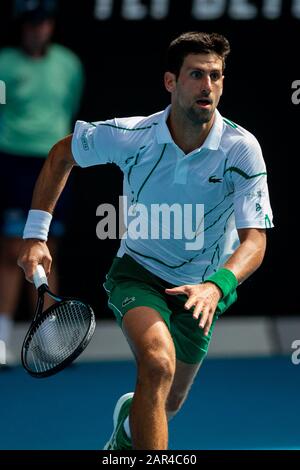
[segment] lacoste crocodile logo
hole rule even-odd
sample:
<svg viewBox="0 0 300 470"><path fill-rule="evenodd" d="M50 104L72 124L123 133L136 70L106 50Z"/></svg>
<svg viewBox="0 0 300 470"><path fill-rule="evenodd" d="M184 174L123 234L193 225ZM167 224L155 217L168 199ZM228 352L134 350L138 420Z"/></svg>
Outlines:
<svg viewBox="0 0 300 470"><path fill-rule="evenodd" d="M213 176L210 176L208 181L211 183L220 183L222 182L222 178L216 178L216 175L211 175Z"/></svg>
<svg viewBox="0 0 300 470"><path fill-rule="evenodd" d="M122 307L124 307L130 303L136 300L136 298L134 297L127 297L123 300L122 305Z"/></svg>

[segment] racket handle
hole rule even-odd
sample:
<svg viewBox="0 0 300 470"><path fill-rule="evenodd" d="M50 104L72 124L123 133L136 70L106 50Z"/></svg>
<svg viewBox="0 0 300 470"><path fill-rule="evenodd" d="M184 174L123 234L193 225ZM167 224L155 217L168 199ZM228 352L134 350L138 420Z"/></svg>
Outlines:
<svg viewBox="0 0 300 470"><path fill-rule="evenodd" d="M36 288L37 290L42 284L46 284L48 287L48 281L43 267L40 263L37 267L35 272L33 276L33 281Z"/></svg>

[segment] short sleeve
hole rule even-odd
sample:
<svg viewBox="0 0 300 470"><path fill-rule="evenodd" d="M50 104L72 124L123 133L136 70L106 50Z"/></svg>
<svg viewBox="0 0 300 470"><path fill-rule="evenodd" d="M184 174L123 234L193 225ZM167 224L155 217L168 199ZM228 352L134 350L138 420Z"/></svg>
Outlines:
<svg viewBox="0 0 300 470"><path fill-rule="evenodd" d="M108 163L114 163L120 166L121 164L121 147L117 145L117 138L115 130L116 126L114 120L104 121L105 122L91 123L80 121L76 122L72 140L72 154L77 164L82 167L86 167Z"/></svg>
<svg viewBox="0 0 300 470"><path fill-rule="evenodd" d="M225 173L229 172L234 191L234 211L236 228L269 228L273 227L273 216L269 196L266 167L260 146L254 136L250 136L234 145L230 152L230 156Z"/></svg>

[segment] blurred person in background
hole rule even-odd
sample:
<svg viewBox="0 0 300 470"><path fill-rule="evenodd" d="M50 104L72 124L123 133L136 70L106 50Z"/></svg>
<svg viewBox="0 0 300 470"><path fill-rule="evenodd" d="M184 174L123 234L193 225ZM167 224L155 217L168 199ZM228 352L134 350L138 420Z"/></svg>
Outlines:
<svg viewBox="0 0 300 470"><path fill-rule="evenodd" d="M60 139L70 132L73 118L78 110L82 93L84 74L80 60L73 52L62 46L51 42L55 27L55 1L28 1L17 2L20 37L19 47L0 49L0 79L4 81L6 86L6 104L0 107L0 162L1 166L0 183L0 339L8 346L11 335L14 315L17 309L24 279L21 271L16 264L22 236L34 184L50 148ZM52 226L49 241L54 258L58 247L58 242L64 233L63 216L66 210L67 197L66 193L56 211L56 220ZM51 276L51 285L57 291L57 278L54 266ZM36 301L33 286L29 286L30 301ZM8 365L12 358L8 348L7 361Z"/></svg>

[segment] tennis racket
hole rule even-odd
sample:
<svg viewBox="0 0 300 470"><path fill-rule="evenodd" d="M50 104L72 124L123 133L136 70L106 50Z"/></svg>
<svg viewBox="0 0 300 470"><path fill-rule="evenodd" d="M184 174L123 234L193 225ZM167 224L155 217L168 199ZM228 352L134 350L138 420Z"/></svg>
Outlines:
<svg viewBox="0 0 300 470"><path fill-rule="evenodd" d="M87 346L91 339L95 330L95 317L92 308L87 304L78 299L58 297L49 290L46 274L42 265L38 265L33 277L34 284L38 292L38 299L34 317L23 343L21 355L22 364L28 373L34 377L47 377L56 373L63 369L82 353ZM57 302L43 312L44 299L45 293Z"/></svg>

